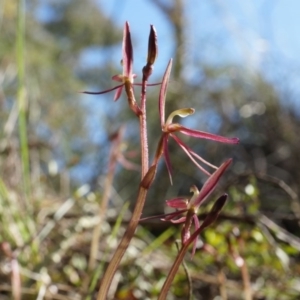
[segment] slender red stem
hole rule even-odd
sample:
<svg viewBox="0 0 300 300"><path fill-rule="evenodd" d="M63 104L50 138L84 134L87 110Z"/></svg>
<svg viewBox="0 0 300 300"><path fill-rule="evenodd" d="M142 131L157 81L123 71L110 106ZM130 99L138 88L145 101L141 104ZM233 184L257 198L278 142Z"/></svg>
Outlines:
<svg viewBox="0 0 300 300"><path fill-rule="evenodd" d="M147 130L146 109L146 91L147 81L143 80L142 84L141 93L141 101L140 108L142 113L139 117L140 121L140 128L141 148L141 152L142 168L141 177L143 178L146 174L149 168L149 163L148 142Z"/></svg>
<svg viewBox="0 0 300 300"><path fill-rule="evenodd" d="M180 250L175 260L164 284L161 290L161 292L158 298L158 300L165 300L167 296L169 289L173 281L175 276L177 273L179 267L182 262L190 244L189 242L188 242L184 244Z"/></svg>
<svg viewBox="0 0 300 300"><path fill-rule="evenodd" d="M107 295L113 278L126 251L139 223L140 217L142 213L146 198L147 193L150 186L146 188L140 185L133 214L122 239L121 240L106 270L101 282L100 288L98 294L97 300L107 300ZM141 161L142 167L141 178L143 179L147 173L149 169L148 139L147 135L146 104L146 86L147 82L143 80L141 98L141 103L139 116L140 128L141 152Z"/></svg>
<svg viewBox="0 0 300 300"><path fill-rule="evenodd" d="M108 266L102 279L101 284L98 295L97 300L107 300L107 294L113 278L119 266L120 262L128 247L130 242L133 237L141 215L144 205L147 193L146 189L140 186L135 208L133 212L132 217L127 227L126 231L113 256Z"/></svg>

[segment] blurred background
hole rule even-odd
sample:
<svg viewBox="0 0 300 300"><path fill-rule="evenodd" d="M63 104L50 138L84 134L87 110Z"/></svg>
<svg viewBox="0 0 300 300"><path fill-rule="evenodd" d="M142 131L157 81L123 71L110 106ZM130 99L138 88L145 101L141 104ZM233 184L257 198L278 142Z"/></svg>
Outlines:
<svg viewBox="0 0 300 300"><path fill-rule="evenodd" d="M249 213L267 217L266 226L273 234L272 240L280 239L274 232L286 233L285 247L279 256L269 238L265 239L266 254L273 246L274 256L282 263L270 260L265 264L274 267L279 273L267 274L274 296L278 291L275 282L283 268L294 279L300 280L299 250L300 218L299 188L300 104L300 40L298 36L300 3L295 0L231 1L207 0L198 1L168 0L110 0L39 0L15 1L1 0L0 5L0 81L1 129L0 133L1 215L2 224L1 240L20 250L29 245L31 250L20 259L22 264L38 250L31 247L32 238L44 234L37 244L47 240L49 253L38 256L32 268L38 273L46 256L50 261L58 250L57 245L73 235L72 226L79 226L77 233L87 233L83 241L70 247L72 254L60 254L58 261L62 264L63 258L69 257L62 267L69 285L82 288L80 279L72 281L68 272L79 275L85 272L86 264L80 269L72 260L80 247L84 245L79 262L87 262L90 237L104 189L110 163L109 158L115 132L124 126L121 152L132 164L117 163L109 201L107 217L112 217L106 235L110 232L116 217L126 202L133 206L140 176L135 167L139 164L138 123L130 111L124 93L117 103L113 102L114 92L95 96L84 94L80 91L101 91L117 85L110 77L123 71L120 62L123 25L127 20L130 25L134 50L134 72L137 76L136 82L141 82L141 71L146 62L149 28L152 23L157 30L159 53L150 83L160 82L170 57L174 59L166 106L166 113L185 107L194 107L195 115L179 121L189 127L230 137L240 137L241 143L236 146L189 138L182 138L193 150L215 165L219 165L230 156L235 161L219 190L230 192L232 209L243 224ZM153 187L148 196L144 215L164 213L164 200L180 195L188 195L190 186L194 183L200 188L205 178L176 145L170 143L171 159L173 167L173 187L169 181L165 165L162 161ZM158 106L159 87L148 87L147 107L150 156L154 155L160 133ZM297 299L297 284L291 279L281 290L283 299ZM260 282L256 299L276 299L263 290L266 286ZM163 232L169 224L147 226L155 237ZM212 300L218 294L209 282L198 286L198 291L208 289ZM54 213L69 201L71 206L59 218ZM252 218L246 231L265 232L252 225L260 222ZM259 276L256 269L251 278L257 283ZM81 225L82 217L88 218L88 225ZM251 257L262 250L254 247ZM2 270L3 280L9 281L6 273ZM142 297L118 299L147 299L144 293ZM263 262L254 260L253 264L258 267ZM231 294L227 299L241 299ZM141 93L136 86L136 98ZM34 286L32 277L28 287ZM58 222L51 227L49 221ZM50 229L43 233L48 224ZM236 273L232 280L238 280Z"/></svg>

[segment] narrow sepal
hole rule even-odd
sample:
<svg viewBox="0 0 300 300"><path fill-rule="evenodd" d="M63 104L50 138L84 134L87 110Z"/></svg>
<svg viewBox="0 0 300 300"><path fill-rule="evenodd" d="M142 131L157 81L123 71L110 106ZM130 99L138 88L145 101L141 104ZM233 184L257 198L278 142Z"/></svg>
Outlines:
<svg viewBox="0 0 300 300"><path fill-rule="evenodd" d="M232 162L232 159L229 159L223 163L207 180L200 191L198 197L192 202L189 203L195 207L199 207L207 198L213 191L218 183L221 177L226 170Z"/></svg>
<svg viewBox="0 0 300 300"><path fill-rule="evenodd" d="M165 103L167 88L171 70L172 66L172 59L170 59L170 60L167 67L165 72L163 78L159 95L159 112L160 116L161 126L163 129L165 122Z"/></svg>
<svg viewBox="0 0 300 300"><path fill-rule="evenodd" d="M129 24L130 23L126 22L124 27L123 40L123 50L122 48L123 54L123 76L127 77L131 80L132 73L133 59L133 51L131 39L131 35L130 31Z"/></svg>
<svg viewBox="0 0 300 300"><path fill-rule="evenodd" d="M207 165L215 169L217 169L218 168L206 161L201 157L197 154L190 148L180 139L175 135L174 134L170 134L170 135L182 149L196 166L204 173L209 176L212 175L206 170L197 162L195 158Z"/></svg>
<svg viewBox="0 0 300 300"><path fill-rule="evenodd" d="M166 205L173 208L179 208L183 209L187 208L188 200L187 198L183 197L176 197L178 198L169 199L171 200L166 200Z"/></svg>
<svg viewBox="0 0 300 300"><path fill-rule="evenodd" d="M114 97L114 101L117 101L120 97L123 89L123 85L117 89L115 94Z"/></svg>
<svg viewBox="0 0 300 300"><path fill-rule="evenodd" d="M186 243L189 244L193 243L198 237L198 236L203 230L204 229L210 225L216 220L218 216L225 204L227 200L228 195L227 194L223 194L214 204L213 207L201 225L191 236Z"/></svg>
<svg viewBox="0 0 300 300"><path fill-rule="evenodd" d="M172 132L177 131L178 133L178 131L186 135L194 137L199 138L217 141L217 142L233 144L237 144L239 143L239 139L234 137L235 138L228 138L221 136L209 133L202 131L190 129L185 127L180 124L176 123L172 124L171 123L168 127L168 131Z"/></svg>
<svg viewBox="0 0 300 300"><path fill-rule="evenodd" d="M171 213L165 214L164 214L160 216L162 221L169 221L177 223L179 223L176 221L180 220L180 222L184 222L186 217L184 216L178 219L173 219L176 217L188 211L186 210L188 209L183 209L185 210L176 211Z"/></svg>

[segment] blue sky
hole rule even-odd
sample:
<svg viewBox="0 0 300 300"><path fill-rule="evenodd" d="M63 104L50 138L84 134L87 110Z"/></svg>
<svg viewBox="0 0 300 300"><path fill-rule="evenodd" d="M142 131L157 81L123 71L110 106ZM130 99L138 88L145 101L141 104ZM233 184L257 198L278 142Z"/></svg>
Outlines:
<svg viewBox="0 0 300 300"><path fill-rule="evenodd" d="M268 72L268 68L276 61L281 68L291 64L295 67L300 66L300 39L298 30L300 26L300 0L280 0L250 1L230 0L226 1L218 0L186 0L184 6L186 21L187 40L185 45L188 71L192 73L193 60L198 56L204 61L216 64L230 62L242 64L249 70L259 70ZM159 57L156 65L158 73L162 71L168 60L173 54L173 45L171 29L165 17L151 0L109 0L97 0L99 4L106 14L112 18L121 28L126 20L130 22L132 34L136 39L135 52L143 55L135 55L135 63L138 67L143 65L146 56L147 36L150 24L154 24L158 32L159 44Z"/></svg>
<svg viewBox="0 0 300 300"><path fill-rule="evenodd" d="M298 55L300 48L299 30L300 22L299 14L300 8L300 1L296 0L255 0L251 1L229 0L224 1L220 0L184 0L184 13L186 17L187 27L192 40L204 34L210 33L217 34L224 34L241 44L245 43L249 46L254 46L252 50L257 50L261 49L261 43L257 39L266 39L270 44L271 48L276 48L282 55L286 56L290 59L298 59ZM171 34L171 29L165 19L165 17L151 0L95 0L110 19L111 17L121 28L125 21L129 21L138 40L142 40L145 35L150 24L154 24L157 29L161 40L163 40L167 50L163 51L168 51L172 45ZM40 18L44 20L52 17L51 12L42 6L38 12ZM161 0L167 3L173 1Z"/></svg>

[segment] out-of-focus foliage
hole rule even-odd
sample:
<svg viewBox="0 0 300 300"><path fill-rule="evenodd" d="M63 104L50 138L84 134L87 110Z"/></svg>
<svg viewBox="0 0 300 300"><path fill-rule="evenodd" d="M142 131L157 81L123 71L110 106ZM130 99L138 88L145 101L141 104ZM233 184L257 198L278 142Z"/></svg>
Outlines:
<svg viewBox="0 0 300 300"><path fill-rule="evenodd" d="M44 172L50 160L56 163L60 171L66 170L69 166L75 165L96 146L86 137L90 137L86 124L86 110L81 101L79 92L87 83L91 84L95 83L100 84L104 80L102 76L101 67L85 63L84 57L87 51L97 50L105 52L119 42L121 37L121 31L113 25L111 21L104 16L94 1L26 1L25 24L25 36L26 46L24 55L26 76L25 83L29 133L29 146L35 154L31 156L32 164L36 166L36 173L42 165ZM11 184L18 185L18 180L13 183L11 179L17 175L18 169L10 160L12 153L18 151L16 126L17 116L16 98L18 85L17 78L16 53L16 30L18 1L4 1L1 5L1 46L0 50L1 84L1 135L2 139L1 150L6 158L3 162L2 172L5 170L6 178ZM103 69L107 70L107 65L103 65Z"/></svg>

